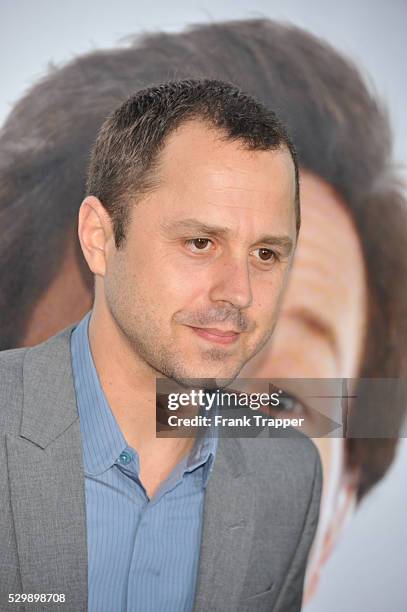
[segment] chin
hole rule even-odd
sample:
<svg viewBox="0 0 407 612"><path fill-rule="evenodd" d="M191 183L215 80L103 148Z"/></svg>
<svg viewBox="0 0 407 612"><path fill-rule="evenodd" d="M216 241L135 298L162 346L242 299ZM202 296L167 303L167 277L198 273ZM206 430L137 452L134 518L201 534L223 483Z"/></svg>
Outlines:
<svg viewBox="0 0 407 612"><path fill-rule="evenodd" d="M223 388L227 386L235 380L241 368L230 370L229 368L219 371L219 368L207 369L198 368L193 370L180 372L173 372L170 377L179 384L186 387L197 387L205 389L216 388Z"/></svg>
<svg viewBox="0 0 407 612"><path fill-rule="evenodd" d="M240 371L246 363L247 359L243 358L241 352L233 354L223 349L216 348L206 352L196 351L185 351L180 358L179 352L174 352L170 359L165 362L155 366L162 374L183 386L194 386L202 388L220 388L226 386L236 379Z"/></svg>

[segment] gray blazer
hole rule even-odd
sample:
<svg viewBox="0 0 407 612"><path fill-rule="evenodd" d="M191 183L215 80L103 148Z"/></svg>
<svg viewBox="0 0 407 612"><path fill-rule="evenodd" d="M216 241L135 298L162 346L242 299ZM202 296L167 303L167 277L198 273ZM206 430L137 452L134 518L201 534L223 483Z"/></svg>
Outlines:
<svg viewBox="0 0 407 612"><path fill-rule="evenodd" d="M81 437L70 359L70 327L45 343L31 349L19 349L0 353L0 610L62 610L66 612L83 612L87 610L87 545L83 463ZM292 612L300 610L305 565L317 524L321 489L321 467L317 452L311 441L300 435L295 438L220 439L213 471L205 493L203 531L194 612ZM66 603L8 603L8 594L44 593L65 594Z"/></svg>

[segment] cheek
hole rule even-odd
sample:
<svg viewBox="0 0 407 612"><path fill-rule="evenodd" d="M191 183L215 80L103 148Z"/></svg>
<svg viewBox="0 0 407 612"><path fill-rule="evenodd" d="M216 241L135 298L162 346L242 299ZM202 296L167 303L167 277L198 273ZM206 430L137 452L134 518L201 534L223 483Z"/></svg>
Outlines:
<svg viewBox="0 0 407 612"><path fill-rule="evenodd" d="M189 311L207 304L211 273L208 269L195 269L190 266L186 265L185 261L178 257L171 257L167 254L156 251L149 257L144 257L142 263L138 265L139 271L137 278L138 291L146 303L154 303L155 318L161 320L162 330L178 311Z"/></svg>
<svg viewBox="0 0 407 612"><path fill-rule="evenodd" d="M331 525L333 518L339 520L338 511L338 495L344 484L345 456L345 447L344 440L338 438L326 439L321 438L315 439L314 437L313 441L317 447L320 455L323 473L323 487L319 529L325 533Z"/></svg>
<svg viewBox="0 0 407 612"><path fill-rule="evenodd" d="M322 464L323 472L324 480L329 476L332 460L332 440L321 438L313 438L313 442L314 442L318 449Z"/></svg>
<svg viewBox="0 0 407 612"><path fill-rule="evenodd" d="M177 264L160 248L152 248L150 243L144 244L141 240L138 245L131 249L128 254L126 264L128 272L129 284L133 287L133 291L137 293L142 294L162 306L172 301L183 293L188 288L189 280L182 266Z"/></svg>

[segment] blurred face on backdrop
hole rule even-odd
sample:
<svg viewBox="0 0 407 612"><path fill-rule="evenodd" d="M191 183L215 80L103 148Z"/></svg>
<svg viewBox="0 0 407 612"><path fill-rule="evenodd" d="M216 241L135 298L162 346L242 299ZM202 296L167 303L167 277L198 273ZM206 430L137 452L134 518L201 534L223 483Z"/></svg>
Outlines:
<svg viewBox="0 0 407 612"><path fill-rule="evenodd" d="M226 140L219 131L195 120L182 125L168 139L160 156L157 188L132 206L124 246L116 247L110 218L98 199L92 196L85 199L80 212L79 231L82 248L90 268L96 276L95 312L111 330L112 347L117 337L123 342L140 367L151 373L161 373L178 381L194 377L232 381L244 365L269 339L275 324L279 302L286 283L296 241L295 188L294 165L289 152L284 147L274 151L248 150L241 142Z"/></svg>
<svg viewBox="0 0 407 612"><path fill-rule="evenodd" d="M273 338L241 372L241 377L319 379L353 378L358 376L364 346L367 320L367 303L368 295L363 256L358 236L344 202L328 184L314 175L302 171L300 184L302 223L292 271ZM310 560L305 600L310 598L317 584L320 570L355 503L357 476L347 473L343 438L314 438L321 455L324 475L324 485L319 525ZM307 404L296 404L296 409L307 415Z"/></svg>

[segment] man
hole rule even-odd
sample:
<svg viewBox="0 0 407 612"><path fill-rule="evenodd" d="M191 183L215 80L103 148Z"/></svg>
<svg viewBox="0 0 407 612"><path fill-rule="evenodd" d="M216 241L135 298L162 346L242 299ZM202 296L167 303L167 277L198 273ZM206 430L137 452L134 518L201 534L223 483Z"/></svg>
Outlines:
<svg viewBox="0 0 407 612"><path fill-rule="evenodd" d="M84 256L95 278L95 297L91 316L40 346L1 354L2 476L6 497L1 523L3 556L1 568L1 609L6 609L9 593L51 593L65 597L53 609L109 611L254 610L300 610L306 559L317 526L322 472L317 451L306 437L238 441L224 438L157 438L155 430L155 379L161 375L187 386L189 379L203 378L228 383L271 336L292 259L300 222L297 162L292 144L275 115L250 97L224 82L186 80L150 87L129 98L103 125L92 154L87 194L79 213L79 236Z"/></svg>
<svg viewBox="0 0 407 612"><path fill-rule="evenodd" d="M405 201L391 162L391 136L387 117L353 65L326 43L295 27L261 19L199 26L181 33L148 35L127 48L93 52L52 73L40 83L15 107L0 137L0 213L5 230L0 239L0 311L0 335L3 348L35 344L82 317L90 307L92 280L77 243L75 230L77 204L85 189L84 169L89 149L102 120L128 92L174 75L180 78L210 76L233 81L273 108L278 108L294 137L299 152L303 222L291 278L273 340L241 371L245 376L337 378L348 377L399 377L405 375L405 313L407 306L406 262L407 232ZM314 567L324 558L355 499L361 500L383 476L394 458L396 439L355 439L321 439L318 443L324 465L324 497ZM400 407L390 393L384 393L382 405L397 413ZM363 419L369 407L360 402L353 411Z"/></svg>

